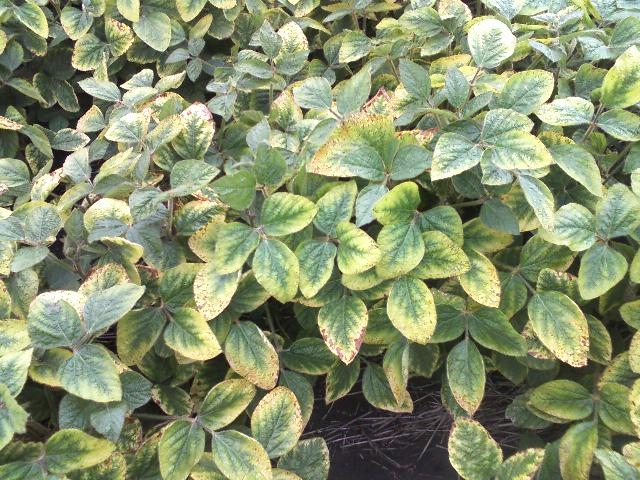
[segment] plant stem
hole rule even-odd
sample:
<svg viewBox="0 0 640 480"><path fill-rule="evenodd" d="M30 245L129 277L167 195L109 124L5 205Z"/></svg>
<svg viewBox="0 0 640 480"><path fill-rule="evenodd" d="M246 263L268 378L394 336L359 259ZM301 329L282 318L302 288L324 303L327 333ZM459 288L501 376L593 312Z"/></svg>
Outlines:
<svg viewBox="0 0 640 480"><path fill-rule="evenodd" d="M142 413L133 413L134 416L140 419L155 420L168 421L175 420L180 418L182 417L171 415L152 414Z"/></svg>
<svg viewBox="0 0 640 480"><path fill-rule="evenodd" d="M452 204L448 205L454 208L459 208L473 206L478 206L484 204L487 199L486 198L482 198L480 199Z"/></svg>

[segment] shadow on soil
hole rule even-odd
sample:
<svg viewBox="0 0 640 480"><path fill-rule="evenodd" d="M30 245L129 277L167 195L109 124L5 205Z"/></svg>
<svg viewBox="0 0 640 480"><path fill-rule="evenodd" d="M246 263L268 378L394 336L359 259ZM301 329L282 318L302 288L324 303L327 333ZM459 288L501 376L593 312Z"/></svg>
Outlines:
<svg viewBox="0 0 640 480"><path fill-rule="evenodd" d="M412 382L409 389L414 400L414 412L410 414L397 414L376 409L368 403L357 385L352 393L328 406L324 404L323 384L317 384L316 406L304 437L321 436L326 440L331 454L330 480L454 480L459 478L448 461L447 442L452 418L440 402L439 384L423 381L422 383ZM493 392L488 388L485 399L475 418L487 427L496 440L500 442L505 453L512 451L517 439L518 431L505 417L504 412L510 401L511 395L497 388Z"/></svg>

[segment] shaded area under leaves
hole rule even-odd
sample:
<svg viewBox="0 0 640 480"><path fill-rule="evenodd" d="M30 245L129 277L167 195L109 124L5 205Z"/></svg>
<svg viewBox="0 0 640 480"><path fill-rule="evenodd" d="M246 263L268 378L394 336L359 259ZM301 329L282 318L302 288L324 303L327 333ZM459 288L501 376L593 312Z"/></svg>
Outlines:
<svg viewBox="0 0 640 480"><path fill-rule="evenodd" d="M417 378L410 381L409 390L414 401L414 412L409 414L393 413L377 409L369 404L364 397L359 382L350 394L329 405L324 404L324 382L318 382L314 411L304 437L321 436L326 440L331 454L330 480L395 480L399 479L426 480L446 480L459 478L448 461L447 442L453 419L441 402L439 382ZM500 444L506 456L514 452L522 431L505 418L505 411L518 389L508 382L497 380L488 380L484 400L474 418L484 425Z"/></svg>

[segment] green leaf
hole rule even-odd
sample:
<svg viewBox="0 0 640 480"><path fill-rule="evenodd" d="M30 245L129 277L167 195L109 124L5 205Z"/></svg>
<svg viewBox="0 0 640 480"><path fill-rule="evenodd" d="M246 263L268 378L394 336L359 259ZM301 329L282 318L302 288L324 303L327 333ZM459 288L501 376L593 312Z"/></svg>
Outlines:
<svg viewBox="0 0 640 480"><path fill-rule="evenodd" d="M97 69L107 61L108 57L108 44L102 41L97 37L91 33L86 33L75 42L72 58L72 66L81 71L89 71Z"/></svg>
<svg viewBox="0 0 640 480"><path fill-rule="evenodd" d="M224 346L224 353L229 364L234 371L262 389L271 390L276 385L279 372L279 363L276 351L263 332L253 323L245 321L232 325Z"/></svg>
<svg viewBox="0 0 640 480"><path fill-rule="evenodd" d="M176 7L181 17L185 22L189 22L198 16L204 7L207 2L206 0L176 0Z"/></svg>
<svg viewBox="0 0 640 480"><path fill-rule="evenodd" d="M131 283L125 283L95 292L88 296L84 307L83 314L86 327L89 333L95 333L107 328L116 322L132 309L136 303L143 295L145 288Z"/></svg>
<svg viewBox="0 0 640 480"><path fill-rule="evenodd" d="M94 78L87 78L78 82L81 89L96 99L104 100L110 102L116 102L121 100L120 92L117 86L113 83L106 81L100 81Z"/></svg>
<svg viewBox="0 0 640 480"><path fill-rule="evenodd" d="M563 480L588 480L594 453L598 440L598 428L596 423L591 421L576 424L568 429L560 441L559 455L560 469Z"/></svg>
<svg viewBox="0 0 640 480"><path fill-rule="evenodd" d="M114 445L109 441L93 437L77 429L65 429L54 433L47 441L44 447L44 456L43 460L48 471L55 474L64 474L71 471L87 468L104 462L111 454L115 449Z"/></svg>
<svg viewBox="0 0 640 480"><path fill-rule="evenodd" d="M497 474L502 461L503 455L501 449L481 424L474 420L460 417L455 420L448 442L449 459L453 467L466 480L482 480L492 478Z"/></svg>
<svg viewBox="0 0 640 480"><path fill-rule="evenodd" d="M586 365L589 346L588 326L585 316L577 305L568 297L562 293L554 291L544 291L538 293L531 298L528 305L528 313L532 328L544 346L550 350L558 359L575 367L580 367Z"/></svg>
<svg viewBox="0 0 640 480"><path fill-rule="evenodd" d="M292 472L306 480L324 480L328 478L329 472L329 451L323 438L312 438L300 441L293 449L278 460L278 467Z"/></svg>
<svg viewBox="0 0 640 480"><path fill-rule="evenodd" d="M600 175L600 171L594 158L586 149L574 144L565 144L548 147L557 165L569 176L584 186L591 193L599 197L603 196L603 190Z"/></svg>
<svg viewBox="0 0 640 480"><path fill-rule="evenodd" d="M361 140L337 137L321 147L310 162L306 164L306 170L310 173L333 177L359 177L374 181L381 181L385 175L385 167L381 156L375 148Z"/></svg>
<svg viewBox="0 0 640 480"><path fill-rule="evenodd" d="M245 224L237 222L231 222L220 227L216 235L216 241L215 250L210 262L216 267L215 270L220 274L229 274L241 270L250 255L257 247L260 241L259 235L255 229L250 227Z"/></svg>
<svg viewBox="0 0 640 480"><path fill-rule="evenodd" d="M134 144L141 143L146 134L149 122L149 117L141 113L129 113L117 119L108 129L105 133L105 138L112 141Z"/></svg>
<svg viewBox="0 0 640 480"><path fill-rule="evenodd" d="M245 411L253 399L256 393L256 389L249 381L242 379L230 379L218 383L208 392L199 409L197 420L200 424L209 430L213 431L218 430L230 424L240 415Z"/></svg>
<svg viewBox="0 0 640 480"><path fill-rule="evenodd" d="M338 54L338 61L341 63L348 63L356 61L368 55L372 47L371 41L368 36L359 30L353 31L347 30L342 37Z"/></svg>
<svg viewBox="0 0 640 480"><path fill-rule="evenodd" d="M133 30L142 41L154 50L161 52L166 51L170 44L171 38L171 22L169 17L164 13L157 11L145 11L137 22L133 22Z"/></svg>
<svg viewBox="0 0 640 480"><path fill-rule="evenodd" d="M525 450L518 452L507 459L499 468L496 480L529 480L534 478L544 459L545 454L545 450L540 448L530 448Z"/></svg>
<svg viewBox="0 0 640 480"><path fill-rule="evenodd" d="M417 213L417 209L420 203L420 196L418 186L412 182L403 182L395 187L376 202L373 208L373 212L376 219L383 225L387 225L395 223L403 223L412 220Z"/></svg>
<svg viewBox="0 0 640 480"><path fill-rule="evenodd" d="M634 114L625 110L619 109L612 109L600 115L597 122L598 127L608 134L617 139L625 141L636 141L640 140L640 116Z"/></svg>
<svg viewBox="0 0 640 480"><path fill-rule="evenodd" d="M315 227L327 234L332 236L336 236L336 228L339 223L344 222L348 222L352 217L358 191L357 184L353 181L341 183L332 188L319 199L317 203L317 213L313 220Z"/></svg>
<svg viewBox="0 0 640 480"><path fill-rule="evenodd" d="M431 170L431 179L434 181L452 177L465 171L479 164L483 154L483 149L474 143L469 141L465 136L456 133L446 132L440 136L436 144L434 151Z"/></svg>
<svg viewBox="0 0 640 480"><path fill-rule="evenodd" d="M140 6L140 0L117 0L117 8L120 14L126 19L132 22L139 22Z"/></svg>
<svg viewBox="0 0 640 480"><path fill-rule="evenodd" d="M38 296L30 305L27 320L29 335L34 346L42 348L51 348L65 346L70 346L79 341L85 332L81 319L76 309L65 300L65 295L60 292L47 292Z"/></svg>
<svg viewBox="0 0 640 480"><path fill-rule="evenodd" d="M221 348L213 332L202 315L196 310L189 308L174 309L170 317L170 322L164 331L163 337L166 345L183 356L195 360L207 360L213 358L221 353Z"/></svg>
<svg viewBox="0 0 640 480"><path fill-rule="evenodd" d="M285 192L278 192L266 198L262 207L260 219L261 227L266 234L272 236L284 236L298 231L310 224L317 212L317 208L313 202L301 196Z"/></svg>
<svg viewBox="0 0 640 480"><path fill-rule="evenodd" d="M314 337L308 337L306 338L301 338L292 343L287 349L280 352L281 357L286 367L290 369L304 374L313 375L320 375L326 373L331 369L333 365L340 365L340 362L336 362L336 357L331 353L322 339Z"/></svg>
<svg viewBox="0 0 640 480"><path fill-rule="evenodd" d="M346 275L356 274L364 272L375 266L381 258L381 253L375 241L366 233L352 224L347 222L341 222L336 229L336 234L339 241L337 253L337 264L342 273Z"/></svg>
<svg viewBox="0 0 640 480"><path fill-rule="evenodd" d="M425 246L425 252L423 257L419 264L410 273L419 278L425 279L440 278L447 278L461 275L469 271L471 265L464 251L457 245L445 234L435 230L424 232L422 236Z"/></svg>
<svg viewBox="0 0 640 480"><path fill-rule="evenodd" d="M306 79L297 86L292 89L293 94L296 104L302 108L309 109L327 109L331 108L332 102L332 98L331 86L327 80L323 77L311 77Z"/></svg>
<svg viewBox="0 0 640 480"><path fill-rule="evenodd" d="M10 442L15 433L26 433L26 426L29 415L12 396L6 385L0 382L0 401L3 406L0 410L0 449L4 449Z"/></svg>
<svg viewBox="0 0 640 480"><path fill-rule="evenodd" d="M303 431L304 427L300 406L296 397L291 390L285 387L277 387L263 397L254 410L251 417L251 435L262 444L270 458L280 457L291 450L296 444Z"/></svg>
<svg viewBox="0 0 640 480"><path fill-rule="evenodd" d="M256 180L252 172L248 170L241 170L233 174L223 176L213 182L212 187L215 192L219 195L221 200L235 210L244 210L250 207L253 202L255 196Z"/></svg>
<svg viewBox="0 0 640 480"><path fill-rule="evenodd" d="M114 19L107 19L105 26L105 36L112 54L115 58L125 54L134 41L134 35L129 26Z"/></svg>
<svg viewBox="0 0 640 480"><path fill-rule="evenodd" d="M468 43L470 51L474 61L478 67L490 69L495 68L511 56L514 52L516 44L516 38L505 24L495 19L485 19L475 24L469 29L468 36Z"/></svg>
<svg viewBox="0 0 640 480"><path fill-rule="evenodd" d="M63 362L58 373L62 388L76 396L84 399L102 403L122 400L122 387L116 366L111 356L103 346L90 344L82 346L74 351L72 356Z"/></svg>
<svg viewBox="0 0 640 480"><path fill-rule="evenodd" d="M544 232L544 236L554 243L568 246L572 251L582 251L587 249L593 245L596 241L595 228L595 217L588 209L579 204L574 203L570 203L561 207L555 214L556 221L554 230L549 233Z"/></svg>
<svg viewBox="0 0 640 480"><path fill-rule="evenodd" d="M399 61L399 74L400 80L408 93L417 99L422 100L426 100L431 92L431 88L430 79L428 71L421 66L407 59L401 58Z"/></svg>
<svg viewBox="0 0 640 480"><path fill-rule="evenodd" d="M607 73L604 78L602 85L601 101L604 106L611 108L625 108L640 102L640 52L636 46L631 46L617 58L614 65Z"/></svg>
<svg viewBox="0 0 640 480"><path fill-rule="evenodd" d="M479 217L484 224L493 229L508 233L512 235L518 235L520 232L519 223L517 218L511 209L504 203L497 199L488 199L482 204Z"/></svg>
<svg viewBox="0 0 640 480"><path fill-rule="evenodd" d="M261 241L255 253L253 261L253 269L256 279L261 286L275 298L283 304L293 299L296 295L298 290L299 276L299 263L297 258L293 252L283 243L278 240L272 239L266 239Z"/></svg>
<svg viewBox="0 0 640 480"><path fill-rule="evenodd" d="M521 72L517 72L509 78L496 100L497 107L511 109L523 114L529 115L549 99L554 89L554 78L552 73L544 70L529 70Z"/></svg>
<svg viewBox="0 0 640 480"><path fill-rule="evenodd" d="M369 97L371 86L371 74L368 68L363 68L341 84L342 88L338 92L336 96L336 104L339 113L344 114L354 112L364 105Z"/></svg>
<svg viewBox="0 0 640 480"><path fill-rule="evenodd" d="M20 209L18 211L25 215L24 222L24 227L25 241L32 245L38 245L52 243L56 236L62 226L62 220L58 211L51 204L47 204L43 202L30 202Z"/></svg>
<svg viewBox="0 0 640 480"><path fill-rule="evenodd" d="M314 297L328 281L333 271L334 261L337 253L337 249L335 245L327 241L308 240L301 243L298 247L295 252L300 264L300 275L299 284L301 293L308 298Z"/></svg>
<svg viewBox="0 0 640 480"><path fill-rule="evenodd" d="M354 361L347 366L341 362L336 362L326 376L325 402L330 403L345 396L351 391L358 379L360 372L360 361L357 357Z"/></svg>
<svg viewBox="0 0 640 480"><path fill-rule="evenodd" d="M27 380L27 374L32 357L33 351L32 347L27 349L16 352L7 353L0 358L0 378L2 378L4 383L9 389L11 395L16 396L21 392Z"/></svg>
<svg viewBox="0 0 640 480"><path fill-rule="evenodd" d="M241 480L249 478L259 480L268 480L272 478L270 461L266 451L257 441L250 437L234 430L228 430L221 432L217 432L213 435L211 447L214 462L223 475L230 480Z"/></svg>
<svg viewBox="0 0 640 480"><path fill-rule="evenodd" d="M191 194L199 190L204 187L216 177L219 172L218 168L212 166L200 160L182 160L175 163L171 171L170 183L171 187L170 193L174 196L183 196Z"/></svg>
<svg viewBox="0 0 640 480"><path fill-rule="evenodd" d="M415 178L424 172L429 168L431 160L431 156L427 150L421 146L410 144L403 144L397 151L390 168L390 176L393 181L400 181Z"/></svg>
<svg viewBox="0 0 640 480"><path fill-rule="evenodd" d="M212 262L208 264L198 272L194 280L193 289L195 301L198 311L203 315L206 320L214 319L224 311L230 303L237 289L240 277L240 272L238 271L226 274L219 274L217 266L220 264Z"/></svg>
<svg viewBox="0 0 640 480"><path fill-rule="evenodd" d="M185 420L179 420L173 422L163 430L161 439L158 444L158 457L163 480L185 480L204 452L205 444L205 431L193 422Z"/></svg>
<svg viewBox="0 0 640 480"><path fill-rule="evenodd" d="M549 152L541 141L536 137L527 132L516 130L511 130L486 140L493 144L493 147L488 153L487 157L491 163L500 168L506 170L529 169L538 169L549 165L553 163L553 159Z"/></svg>
<svg viewBox="0 0 640 480"><path fill-rule="evenodd" d="M3 328L0 332L0 357L8 353L20 351L31 345L32 341L27 329L27 323L22 320L3 320L1 324ZM2 315L3 318L9 317L9 312L5 315ZM2 289L1 284L0 289Z"/></svg>
<svg viewBox="0 0 640 480"><path fill-rule="evenodd" d="M611 382L607 382L602 385L599 392L598 413L600 418L605 425L614 432L629 435L635 435L634 428L630 415L630 405L631 389L627 386Z"/></svg>
<svg viewBox="0 0 640 480"><path fill-rule="evenodd" d="M420 280L409 276L405 276L398 279L394 282L387 302L387 313L392 323L408 340L421 344L426 344L432 336L436 326L436 311L433 297L427 286Z"/></svg>
<svg viewBox="0 0 640 480"><path fill-rule="evenodd" d="M612 450L604 448L599 448L595 450L595 456L598 462L601 465L604 472L605 480L637 480L640 478L640 474L637 467L633 466L624 456Z"/></svg>
<svg viewBox="0 0 640 480"><path fill-rule="evenodd" d="M578 284L581 296L585 299L592 299L600 296L611 289L623 279L627 271L628 267L627 261L623 255L606 244L598 243L591 246L581 258L578 276Z"/></svg>
<svg viewBox="0 0 640 480"><path fill-rule="evenodd" d="M117 330L117 350L120 360L126 365L133 365L141 362L145 354L149 351L161 334L166 321L165 317L159 309L153 309L147 308L130 312L119 320Z"/></svg>
<svg viewBox="0 0 640 480"><path fill-rule="evenodd" d="M448 381L451 391L456 401L465 411L471 415L477 410L484 396L485 384L485 371L484 362L480 353L475 343L468 339L464 339L452 348L447 356L446 369Z"/></svg>
<svg viewBox="0 0 640 480"><path fill-rule="evenodd" d="M363 301L356 297L346 296L322 306L318 314L318 326L328 348L346 364L351 363L357 354L363 341L368 319L368 314L366 306Z"/></svg>
<svg viewBox="0 0 640 480"><path fill-rule="evenodd" d="M487 257L474 250L466 250L466 254L471 266L470 269L459 277L460 284L468 295L477 302L488 307L498 307L500 303L501 293L500 282L496 268Z"/></svg>
<svg viewBox="0 0 640 480"><path fill-rule="evenodd" d="M392 278L400 276L409 272L419 264L424 255L425 249L425 245L422 239L421 233L416 223L397 223L384 226L378 235L377 240L382 255L376 267L377 274L383 278Z"/></svg>
<svg viewBox="0 0 640 480"><path fill-rule="evenodd" d="M565 97L567 98L554 99L551 103L540 106L535 114L545 123L556 126L571 126L591 123L590 122L594 114L594 107L592 103L580 97Z"/></svg>
<svg viewBox="0 0 640 480"><path fill-rule="evenodd" d="M498 309L481 307L466 314L469 332L475 341L485 347L505 355L516 356L525 356L527 352L527 347L524 338L516 331L502 311Z"/></svg>
<svg viewBox="0 0 640 480"><path fill-rule="evenodd" d="M212 115L206 105L198 102L192 104L180 114L182 129L172 142L172 146L181 157L185 159L204 159L212 141L215 129Z"/></svg>
<svg viewBox="0 0 640 480"><path fill-rule="evenodd" d="M61 23L66 34L73 40L77 40L90 30L93 23L93 17L85 11L72 7L71 4L67 4L61 11L60 18Z"/></svg>
<svg viewBox="0 0 640 480"><path fill-rule="evenodd" d="M598 235L605 239L609 239L629 234L640 222L640 202L635 194L633 194L629 188L622 184L616 184L608 188L604 196L598 203L596 207L596 230Z"/></svg>
<svg viewBox="0 0 640 480"><path fill-rule="evenodd" d="M13 12L18 21L24 25L38 36L46 39L49 34L49 28L46 17L40 6L32 0L27 0L19 6L13 5Z"/></svg>
<svg viewBox="0 0 640 480"><path fill-rule="evenodd" d="M529 398L529 405L535 409L549 415L564 421L569 421L580 420L589 416L593 412L594 400L589 391L581 385L575 382L568 380L556 380L545 383L534 389Z"/></svg>
<svg viewBox="0 0 640 480"><path fill-rule="evenodd" d="M369 363L363 375L362 388L365 399L372 405L377 408L398 413L407 413L413 411L413 401L404 388L403 391L406 396L399 403L396 397L383 368L376 364Z"/></svg>
<svg viewBox="0 0 640 480"><path fill-rule="evenodd" d="M527 201L533 210L540 223L545 229L550 230L554 229L555 219L555 201L552 193L546 185L537 178L526 175L519 176L519 182Z"/></svg>

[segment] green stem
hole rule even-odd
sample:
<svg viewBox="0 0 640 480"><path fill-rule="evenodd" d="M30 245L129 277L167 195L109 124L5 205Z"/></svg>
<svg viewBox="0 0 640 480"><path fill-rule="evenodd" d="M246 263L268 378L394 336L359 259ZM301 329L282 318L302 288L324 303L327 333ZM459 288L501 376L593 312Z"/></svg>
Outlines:
<svg viewBox="0 0 640 480"><path fill-rule="evenodd" d="M482 198L480 199L452 204L448 205L454 208L459 208L473 206L478 206L484 204L487 199L486 198Z"/></svg>
<svg viewBox="0 0 640 480"><path fill-rule="evenodd" d="M183 417L172 415L151 414L143 413L133 413L134 416L140 419L153 420L167 421L176 420L181 418Z"/></svg>

